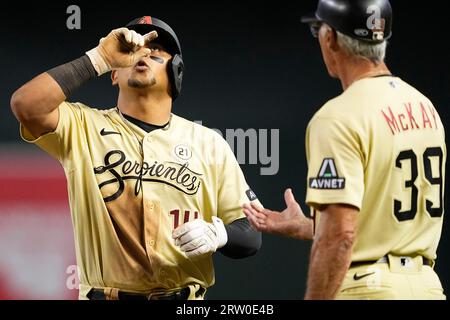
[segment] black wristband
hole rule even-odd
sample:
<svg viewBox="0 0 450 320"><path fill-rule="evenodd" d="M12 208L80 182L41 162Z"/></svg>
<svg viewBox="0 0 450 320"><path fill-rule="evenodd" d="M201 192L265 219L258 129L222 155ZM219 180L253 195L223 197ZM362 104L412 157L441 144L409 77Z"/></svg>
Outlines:
<svg viewBox="0 0 450 320"><path fill-rule="evenodd" d="M248 257L254 255L259 250L261 246L262 238L261 233L253 230L251 226L246 218L242 218L234 221L230 224L224 226L227 232L228 240L226 245L218 250L220 252L224 255L230 258L237 259Z"/></svg>
<svg viewBox="0 0 450 320"><path fill-rule="evenodd" d="M59 85L67 98L83 84L89 80L95 78L97 75L95 70L88 56L84 54L84 56L65 64L56 67L46 72L59 84Z"/></svg>

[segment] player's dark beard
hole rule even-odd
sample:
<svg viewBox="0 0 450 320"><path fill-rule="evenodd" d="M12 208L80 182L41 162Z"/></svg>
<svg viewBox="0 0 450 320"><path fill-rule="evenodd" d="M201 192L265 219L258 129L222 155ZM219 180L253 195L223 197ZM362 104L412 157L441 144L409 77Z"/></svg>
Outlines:
<svg viewBox="0 0 450 320"><path fill-rule="evenodd" d="M156 80L153 76L149 81L142 81L134 78L130 78L128 81L128 85L129 87L141 89L150 87L156 84Z"/></svg>

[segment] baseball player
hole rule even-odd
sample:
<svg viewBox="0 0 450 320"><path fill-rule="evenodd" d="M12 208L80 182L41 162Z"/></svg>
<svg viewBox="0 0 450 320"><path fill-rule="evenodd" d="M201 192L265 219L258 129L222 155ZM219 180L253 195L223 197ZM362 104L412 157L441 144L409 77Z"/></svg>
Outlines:
<svg viewBox="0 0 450 320"><path fill-rule="evenodd" d="M225 140L213 131L171 113L172 103L180 93L184 66L179 41L173 30L161 20L147 16L132 20L127 27L116 29L100 40L99 45L80 58L41 74L16 91L11 100L12 110L19 121L23 139L35 144L62 163L68 182L68 192L74 230L77 261L80 271L80 299L153 299L174 300L203 299L207 288L214 284L212 254L217 251L231 258L242 258L254 255L261 245L261 234L253 230L242 212L242 205L251 201L259 203L247 184L234 155ZM117 107L107 110L98 110L79 103L70 103L65 100L85 82L111 71L112 84L119 87Z"/></svg>
<svg viewBox="0 0 450 320"><path fill-rule="evenodd" d="M318 38L324 61L331 77L338 78L341 82L344 92L321 107L309 123L306 134L306 152L308 164L308 179L306 202L312 209L312 219L305 218L290 189L285 192L286 208L282 213L261 209L254 205L245 205L245 213L256 229L301 239L313 239L306 294L306 299L446 299L439 278L433 270L443 222L443 209L446 151L444 129L438 113L429 99L403 80L391 74L384 61L387 39L391 36L392 10L388 0L320 0L316 13L301 19L309 24L314 36Z"/></svg>

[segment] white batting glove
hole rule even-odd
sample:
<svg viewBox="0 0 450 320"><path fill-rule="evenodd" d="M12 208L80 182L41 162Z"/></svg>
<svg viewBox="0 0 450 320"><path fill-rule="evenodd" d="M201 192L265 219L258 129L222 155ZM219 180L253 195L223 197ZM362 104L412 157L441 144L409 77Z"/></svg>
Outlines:
<svg viewBox="0 0 450 320"><path fill-rule="evenodd" d="M224 246L227 242L228 238L226 230L222 220L220 218L213 216L211 224L203 220L199 219L183 224L173 231L173 239L175 239L175 244L180 247L181 251L185 252L185 253L188 258L192 258L213 253L218 249Z"/></svg>
<svg viewBox="0 0 450 320"><path fill-rule="evenodd" d="M151 50L144 45L158 37L157 31L152 31L143 36L132 30L125 28L120 28L112 31L104 38L100 40L99 45L95 48L86 52L92 63L98 75L103 74L116 68L124 68L132 66L136 63L143 57L150 54Z"/></svg>

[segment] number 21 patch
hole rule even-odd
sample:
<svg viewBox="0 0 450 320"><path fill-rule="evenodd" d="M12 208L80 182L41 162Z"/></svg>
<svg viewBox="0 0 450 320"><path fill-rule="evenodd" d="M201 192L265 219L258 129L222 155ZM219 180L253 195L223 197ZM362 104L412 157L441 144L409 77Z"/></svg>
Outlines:
<svg viewBox="0 0 450 320"><path fill-rule="evenodd" d="M339 177L336 168L335 162L333 158L325 158L323 161L317 177L309 179L309 187L313 189L333 190L334 189L345 189L345 178Z"/></svg>

